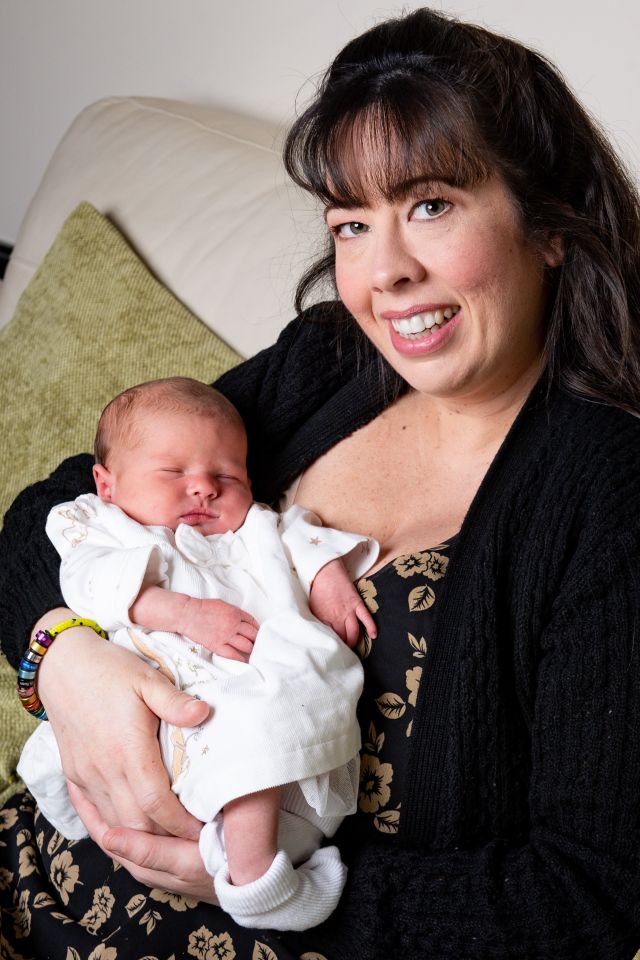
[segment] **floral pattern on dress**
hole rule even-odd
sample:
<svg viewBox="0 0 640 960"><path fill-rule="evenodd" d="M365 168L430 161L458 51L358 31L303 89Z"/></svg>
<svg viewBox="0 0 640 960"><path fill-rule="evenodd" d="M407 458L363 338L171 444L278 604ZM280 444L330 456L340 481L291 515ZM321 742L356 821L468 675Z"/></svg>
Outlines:
<svg viewBox="0 0 640 960"><path fill-rule="evenodd" d="M243 929L218 908L199 903L196 899L139 884L117 863L104 855L90 840L67 841L40 814L29 793L14 795L0 813L3 864L0 868L0 956L5 960L181 960L192 957L196 960L327 960L321 953L293 951L271 931Z"/></svg>
<svg viewBox="0 0 640 960"><path fill-rule="evenodd" d="M402 790L407 771L408 744L428 647L427 640L436 610L439 588L449 565L452 539L429 550L401 555L374 573L358 580L357 587L370 612L375 616L379 634L374 641L364 632L356 649L365 667L365 685L359 708L362 741L358 816L365 818L376 831L391 837L399 830Z"/></svg>

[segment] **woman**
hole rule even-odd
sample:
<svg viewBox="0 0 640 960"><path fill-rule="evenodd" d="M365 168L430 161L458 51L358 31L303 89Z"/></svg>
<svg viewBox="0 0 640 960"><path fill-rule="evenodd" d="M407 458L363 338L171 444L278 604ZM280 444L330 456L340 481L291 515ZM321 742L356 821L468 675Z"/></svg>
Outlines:
<svg viewBox="0 0 640 960"><path fill-rule="evenodd" d="M381 562L359 585L377 619L378 639L360 643L367 680L362 702L363 752L360 810L340 839L351 873L341 906L328 923L299 937L242 936L215 908L180 901L194 935L188 956L250 956L255 941L282 957L594 958L629 960L640 945L640 684L636 635L640 622L640 423L627 412L640 409L639 202L609 148L549 63L516 43L422 9L378 26L349 44L332 64L316 99L293 127L284 156L292 177L324 200L332 248L299 285L298 307L319 278L334 278L341 301L310 309L286 329L276 345L220 379L217 385L238 405L248 425L254 490L259 500L283 495L316 510L327 524L361 530L381 541ZM166 792L154 739L157 714L175 723L197 722L201 709L88 632L79 627L60 636L41 664L39 690L60 742L75 801L92 834L140 883L209 901L211 890L198 858L193 823ZM49 506L88 487L89 459L68 461L13 508L2 536L8 573L2 597L7 653L16 660L33 621L58 601L55 564L40 532ZM119 907L149 906L148 891L122 870L109 877L109 894ZM32 821L25 801L4 812L18 832ZM125 750L117 740L123 717L141 733ZM85 870L98 853L60 848ZM96 670L105 689L98 714L90 693ZM64 927L65 943L79 943L86 921ZM107 941L115 956L129 956L120 931ZM55 625L64 613L53 609L40 622Z"/></svg>

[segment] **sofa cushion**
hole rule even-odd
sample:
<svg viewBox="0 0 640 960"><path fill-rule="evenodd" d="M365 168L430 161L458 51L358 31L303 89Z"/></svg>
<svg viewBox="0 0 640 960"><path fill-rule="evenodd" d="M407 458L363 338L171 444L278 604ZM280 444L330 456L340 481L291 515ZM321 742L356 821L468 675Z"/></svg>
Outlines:
<svg viewBox="0 0 640 960"><path fill-rule="evenodd" d="M0 466L0 508L2 512L25 484L45 476L64 456L91 449L98 415L108 400L127 386L160 376L183 374L210 382L241 359L177 300L147 269L117 229L90 205L83 202L67 220L21 299L12 322L0 332L0 368L6 399L0 413L0 430L6 455Z"/></svg>
<svg viewBox="0 0 640 960"><path fill-rule="evenodd" d="M245 357L272 343L292 314L293 288L315 251L313 236L326 229L302 193L287 183L278 146L279 129L275 124L222 109L152 98L111 97L90 105L78 115L56 149L22 224L0 294L0 327L10 319L20 295L67 215L83 200L87 200L122 230L155 274L191 310Z"/></svg>
<svg viewBox="0 0 640 960"><path fill-rule="evenodd" d="M83 203L70 215L21 298L12 322L0 331L0 374L4 388L4 402L0 410L0 431L4 455L0 461L0 507L3 513L13 498L26 484L46 476L65 456L91 449L99 412L113 396L130 385L157 377L180 374L210 382L241 359L155 279L117 229L89 204ZM30 719L21 709L14 694L15 676L5 663L0 671L0 726L11 755L0 756L0 792L11 778L21 739L31 726Z"/></svg>

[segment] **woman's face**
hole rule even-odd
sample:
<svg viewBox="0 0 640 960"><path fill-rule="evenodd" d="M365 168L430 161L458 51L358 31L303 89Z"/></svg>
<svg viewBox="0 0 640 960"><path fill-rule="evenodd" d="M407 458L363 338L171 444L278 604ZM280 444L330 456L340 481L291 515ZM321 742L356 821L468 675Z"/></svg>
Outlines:
<svg viewBox="0 0 640 960"><path fill-rule="evenodd" d="M326 220L335 240L337 287L343 301L369 339L414 389L439 398L482 400L497 398L537 372L542 346L542 330L545 301L545 267L560 262L551 246L547 252L534 247L524 236L510 194L496 177L464 189L429 180L411 181L397 200L374 199L358 209L327 207Z"/></svg>

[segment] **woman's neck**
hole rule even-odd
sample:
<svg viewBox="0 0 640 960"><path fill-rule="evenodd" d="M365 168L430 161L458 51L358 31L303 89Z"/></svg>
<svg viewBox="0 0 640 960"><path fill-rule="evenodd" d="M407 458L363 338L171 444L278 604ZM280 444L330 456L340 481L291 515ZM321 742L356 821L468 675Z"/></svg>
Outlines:
<svg viewBox="0 0 640 960"><path fill-rule="evenodd" d="M537 362L530 366L526 372L518 378L479 392L452 396L437 396L422 394L412 390L405 395L406 409L411 410L418 419L422 432L432 446L439 450L458 451L463 456L485 450L497 451L541 374L541 364Z"/></svg>

